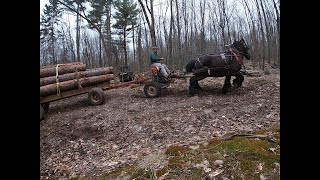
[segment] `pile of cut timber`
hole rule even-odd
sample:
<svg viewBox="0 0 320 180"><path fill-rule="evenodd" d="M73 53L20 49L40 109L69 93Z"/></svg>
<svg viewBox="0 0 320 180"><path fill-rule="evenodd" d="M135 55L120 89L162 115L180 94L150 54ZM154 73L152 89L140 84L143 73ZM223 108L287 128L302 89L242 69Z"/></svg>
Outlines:
<svg viewBox="0 0 320 180"><path fill-rule="evenodd" d="M40 69L40 97L42 97L50 95L57 94L67 91L72 90L83 87L100 84L102 83L109 82L114 79L113 71L113 67L104 67L92 69L86 69L86 65L80 62L74 63L69 63L54 65L42 66Z"/></svg>

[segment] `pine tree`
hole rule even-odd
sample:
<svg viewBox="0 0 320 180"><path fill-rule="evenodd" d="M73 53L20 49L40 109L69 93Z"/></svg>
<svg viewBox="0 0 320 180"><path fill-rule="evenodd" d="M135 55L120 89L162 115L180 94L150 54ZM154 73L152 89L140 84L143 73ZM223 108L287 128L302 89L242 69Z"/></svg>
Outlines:
<svg viewBox="0 0 320 180"><path fill-rule="evenodd" d="M80 24L81 18L79 14L80 13L85 10L85 7L82 5L88 0L63 0L65 3L77 11L76 18L76 46L77 60L75 60L80 62Z"/></svg>
<svg viewBox="0 0 320 180"><path fill-rule="evenodd" d="M112 26L115 28L119 30L120 39L122 40L122 43L125 55L125 63L126 67L128 65L127 50L126 48L127 44L127 33L129 33L137 23L137 16L139 12L137 8L137 4L135 2L134 4L132 0L121 0L115 3L115 5L116 11L114 17L116 19L116 23Z"/></svg>
<svg viewBox="0 0 320 180"><path fill-rule="evenodd" d="M89 11L88 19L90 19L92 23L96 24L96 25L101 33L102 31L103 21L103 17L106 12L106 7L105 9L106 3L109 1L105 0L90 0L90 2L92 9L93 10ZM103 38L99 33L99 65L102 66L103 66L102 57L102 45L101 47L102 39ZM93 25L92 24L88 24L88 26L90 29L94 29Z"/></svg>

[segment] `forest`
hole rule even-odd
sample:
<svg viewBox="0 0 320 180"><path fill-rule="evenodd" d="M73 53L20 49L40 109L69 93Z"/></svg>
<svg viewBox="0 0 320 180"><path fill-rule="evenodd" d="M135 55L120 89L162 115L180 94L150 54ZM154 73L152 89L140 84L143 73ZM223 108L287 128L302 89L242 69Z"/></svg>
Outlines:
<svg viewBox="0 0 320 180"><path fill-rule="evenodd" d="M257 68L264 70L266 64L279 68L280 64L280 1L270 0L148 0L47 0L40 16L40 66L51 65L62 63L77 62L85 63L88 68L111 66L116 70L125 65L129 65L135 72L144 72L148 70L151 46L159 46L158 55L165 58L165 62L171 70L183 70L187 62L204 54L218 53L224 51L225 46L236 40L243 38L250 47L252 64Z"/></svg>

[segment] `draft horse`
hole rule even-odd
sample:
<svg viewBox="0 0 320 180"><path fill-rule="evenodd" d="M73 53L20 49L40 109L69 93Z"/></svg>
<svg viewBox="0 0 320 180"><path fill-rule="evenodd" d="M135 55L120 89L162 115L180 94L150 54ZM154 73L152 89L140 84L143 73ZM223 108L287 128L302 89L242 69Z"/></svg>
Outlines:
<svg viewBox="0 0 320 180"><path fill-rule="evenodd" d="M213 54L208 54L200 56L197 60L190 60L186 66L186 72L193 72L194 77L193 75L190 79L189 88L189 95L193 96L197 93L203 89L199 85L198 81L205 79L207 77L225 77L224 86L223 84L222 93L225 95L232 86L230 80L231 82L231 76L236 76L232 83L235 88L238 88L242 86L242 82L244 81L244 77L241 70L243 65L243 61L244 57L249 60L251 56L249 53L249 48L246 43L243 39L238 41L234 41L231 45L228 45L227 50L221 53Z"/></svg>

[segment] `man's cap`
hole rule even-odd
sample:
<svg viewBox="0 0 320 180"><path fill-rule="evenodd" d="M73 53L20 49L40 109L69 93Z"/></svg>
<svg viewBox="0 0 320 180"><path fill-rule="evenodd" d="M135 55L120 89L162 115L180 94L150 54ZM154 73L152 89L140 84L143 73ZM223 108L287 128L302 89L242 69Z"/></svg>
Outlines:
<svg viewBox="0 0 320 180"><path fill-rule="evenodd" d="M158 47L154 46L150 49L158 49Z"/></svg>

